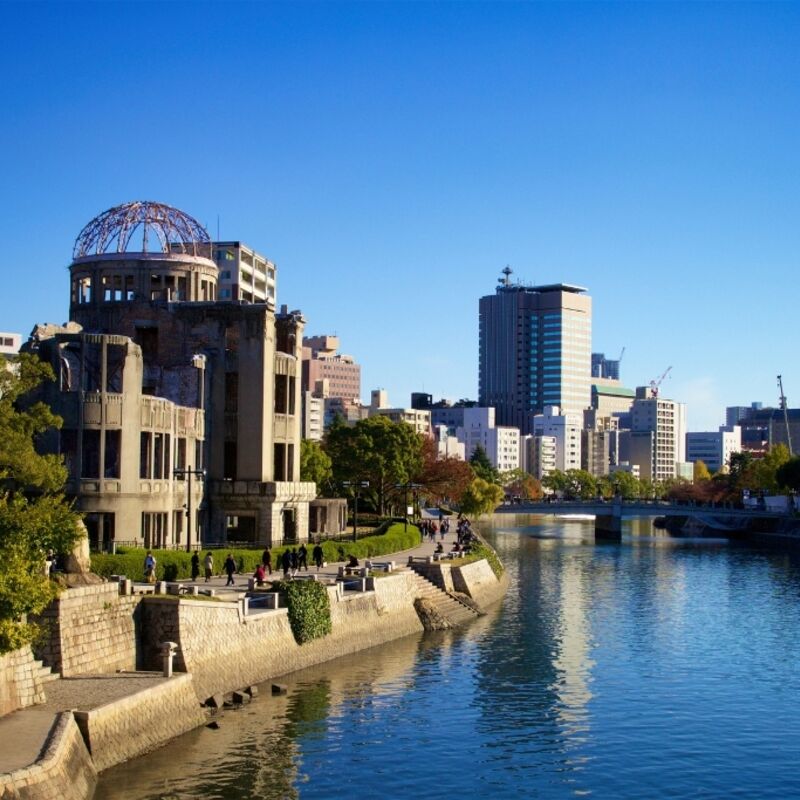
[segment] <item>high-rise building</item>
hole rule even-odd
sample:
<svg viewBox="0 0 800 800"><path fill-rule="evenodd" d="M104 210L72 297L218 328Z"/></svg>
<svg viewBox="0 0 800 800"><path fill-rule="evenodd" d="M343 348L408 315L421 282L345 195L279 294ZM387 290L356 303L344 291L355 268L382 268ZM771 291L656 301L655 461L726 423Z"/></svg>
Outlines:
<svg viewBox="0 0 800 800"><path fill-rule="evenodd" d="M303 364L302 369L304 390L313 391L318 381L326 380L327 384L327 396L352 400L361 398L361 369L352 356L338 353L339 337L334 335L318 335L303 338Z"/></svg>
<svg viewBox="0 0 800 800"><path fill-rule="evenodd" d="M656 481L660 481L676 477L678 464L685 463L686 405L661 397L652 397L649 387L639 387L631 411L631 453L624 460L639 464L641 477Z"/></svg>
<svg viewBox="0 0 800 800"><path fill-rule="evenodd" d="M591 299L584 288L566 284L526 286L509 282L509 268L494 295L483 296L479 302L479 405L495 407L498 424L518 427L524 434L533 432L533 417L549 405L556 405L565 412L580 413L590 405L591 367Z"/></svg>
<svg viewBox="0 0 800 800"><path fill-rule="evenodd" d="M606 358L604 353L591 353L591 373L593 378L601 378L619 381L620 377L620 359L611 360Z"/></svg>
<svg viewBox="0 0 800 800"><path fill-rule="evenodd" d="M213 242L212 256L219 269L219 276L217 297L221 300L240 301L252 303L276 303L276 265L243 243L236 241Z"/></svg>

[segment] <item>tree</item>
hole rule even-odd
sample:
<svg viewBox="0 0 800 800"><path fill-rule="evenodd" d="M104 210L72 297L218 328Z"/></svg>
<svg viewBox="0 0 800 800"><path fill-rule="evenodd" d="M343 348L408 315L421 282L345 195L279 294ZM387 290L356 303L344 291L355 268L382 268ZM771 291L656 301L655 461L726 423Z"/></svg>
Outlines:
<svg viewBox="0 0 800 800"><path fill-rule="evenodd" d="M711 479L711 474L707 466L704 461L700 460L694 462L693 471L693 480L696 484L701 481L706 481Z"/></svg>
<svg viewBox="0 0 800 800"><path fill-rule="evenodd" d="M639 479L631 473L623 470L619 470L608 475L598 479L598 490L606 498L618 497L624 500L633 500L638 498L641 492L641 488Z"/></svg>
<svg viewBox="0 0 800 800"><path fill-rule="evenodd" d="M331 459L334 481L342 487L345 482L369 481L370 486L361 493L371 498L378 513L385 514L390 497L399 498L401 494L394 486L409 482L419 471L422 465L422 438L409 424L402 422L393 422L386 416L379 415L358 421L352 428L341 422L330 427L325 438L324 449Z"/></svg>
<svg viewBox="0 0 800 800"><path fill-rule="evenodd" d="M316 484L318 493L322 494L328 487L333 475L331 463L331 459L318 442L304 438L301 442L300 465L300 475L301 481L310 481Z"/></svg>
<svg viewBox="0 0 800 800"><path fill-rule="evenodd" d="M491 513L504 501L504 490L496 484L487 481L479 477L475 477L461 497L460 509L465 515L474 516Z"/></svg>
<svg viewBox="0 0 800 800"><path fill-rule="evenodd" d="M27 615L40 613L57 593L57 586L44 577L44 557L48 550L64 553L70 550L79 535L78 516L64 498L63 489L67 474L59 456L37 454L35 440L47 430L60 427L61 421L44 403L34 403L25 410L20 409L20 401L44 381L54 379L50 366L29 355L18 356L7 368L0 364L0 653L8 652L30 642L37 633L37 626L27 620Z"/></svg>
<svg viewBox="0 0 800 800"><path fill-rule="evenodd" d="M795 491L800 490L800 457L795 456L778 468L776 472L776 480L780 485Z"/></svg>
<svg viewBox="0 0 800 800"><path fill-rule="evenodd" d="M507 494L526 500L531 500L536 501L541 500L543 496L542 485L539 480L529 473L521 469L515 469L500 474L500 483L505 489Z"/></svg>
<svg viewBox="0 0 800 800"><path fill-rule="evenodd" d="M780 486L777 476L777 470L790 461L791 457L787 446L783 444L777 444L772 446L764 456L753 464L752 473L754 484L749 488L775 493L779 491Z"/></svg>
<svg viewBox="0 0 800 800"><path fill-rule="evenodd" d="M490 483L499 483L499 474L496 468L492 465L484 448L479 444L476 446L470 459L470 464L476 476Z"/></svg>
<svg viewBox="0 0 800 800"><path fill-rule="evenodd" d="M475 476L470 465L462 460L452 457L438 458L437 446L434 440L426 438L423 442L422 449L422 461L420 470L412 480L421 486L420 493L437 503L456 501L464 492Z"/></svg>

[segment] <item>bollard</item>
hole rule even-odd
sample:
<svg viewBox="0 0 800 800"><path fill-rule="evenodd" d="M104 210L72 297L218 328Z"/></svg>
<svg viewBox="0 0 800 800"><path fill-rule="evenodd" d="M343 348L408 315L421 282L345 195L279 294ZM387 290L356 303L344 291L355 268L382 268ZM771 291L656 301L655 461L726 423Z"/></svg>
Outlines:
<svg viewBox="0 0 800 800"><path fill-rule="evenodd" d="M161 649L163 669L163 676L167 678L171 678L173 674L173 660L178 648L177 643L168 641L161 644Z"/></svg>

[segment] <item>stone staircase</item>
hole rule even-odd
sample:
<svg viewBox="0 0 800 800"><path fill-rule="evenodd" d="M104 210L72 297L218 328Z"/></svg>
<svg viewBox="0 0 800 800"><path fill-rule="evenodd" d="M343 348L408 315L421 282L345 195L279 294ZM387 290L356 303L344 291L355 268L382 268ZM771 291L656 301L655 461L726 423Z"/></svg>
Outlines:
<svg viewBox="0 0 800 800"><path fill-rule="evenodd" d="M61 676L56 672L53 672L51 668L47 666L40 660L34 660L34 675L41 683L43 685L60 679Z"/></svg>
<svg viewBox="0 0 800 800"><path fill-rule="evenodd" d="M462 625L477 618L480 614L476 610L439 588L433 583L415 571L410 570L414 578L414 583L416 590L416 596L427 599L446 620L455 626Z"/></svg>

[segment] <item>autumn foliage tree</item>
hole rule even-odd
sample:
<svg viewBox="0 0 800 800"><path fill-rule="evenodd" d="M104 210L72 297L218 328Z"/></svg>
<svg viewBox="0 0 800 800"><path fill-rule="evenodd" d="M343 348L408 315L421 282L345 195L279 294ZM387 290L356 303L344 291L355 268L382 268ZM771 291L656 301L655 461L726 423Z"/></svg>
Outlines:
<svg viewBox="0 0 800 800"><path fill-rule="evenodd" d="M430 501L437 504L445 504L458 501L474 478L474 472L468 463L454 457L438 458L438 452L436 443L433 439L425 438L422 445L421 452L422 464L419 472L413 480L420 485L420 492Z"/></svg>

